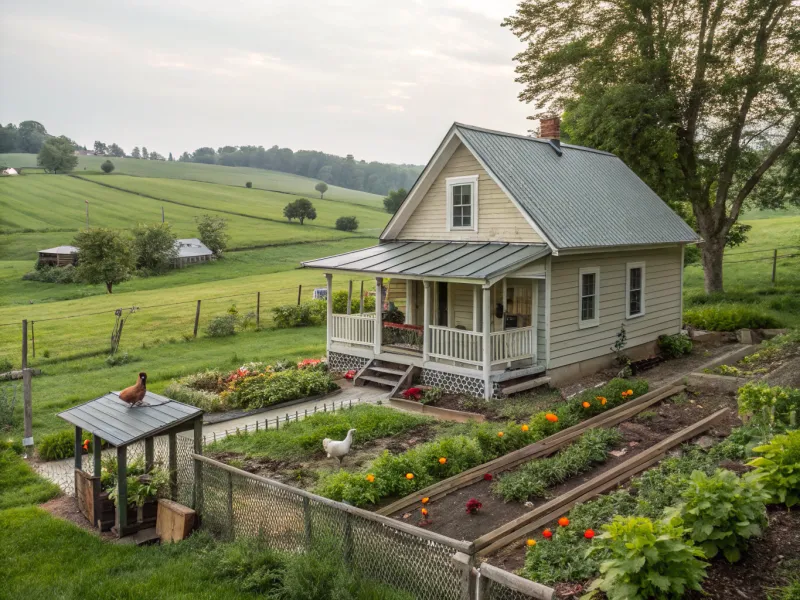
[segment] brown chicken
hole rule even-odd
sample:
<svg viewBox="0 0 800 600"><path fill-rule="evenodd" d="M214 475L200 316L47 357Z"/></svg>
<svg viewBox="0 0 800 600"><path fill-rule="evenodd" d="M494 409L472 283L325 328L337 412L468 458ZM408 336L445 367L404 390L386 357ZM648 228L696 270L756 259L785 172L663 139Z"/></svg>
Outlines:
<svg viewBox="0 0 800 600"><path fill-rule="evenodd" d="M146 392L146 386L147 374L141 371L136 384L125 389L119 393L119 398L125 402L132 406L139 404L145 396Z"/></svg>

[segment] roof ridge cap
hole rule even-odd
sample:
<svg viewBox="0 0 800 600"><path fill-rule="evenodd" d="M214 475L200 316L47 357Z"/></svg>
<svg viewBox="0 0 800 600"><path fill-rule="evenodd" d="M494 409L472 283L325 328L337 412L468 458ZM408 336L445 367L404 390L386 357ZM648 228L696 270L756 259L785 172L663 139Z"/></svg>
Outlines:
<svg viewBox="0 0 800 600"><path fill-rule="evenodd" d="M536 138L529 136L496 130L489 129L458 122L453 123L456 128L468 129L500 136L516 138L541 144L549 144L549 139ZM597 149L588 147L565 143L561 143L561 148L571 149L609 156L618 158L615 154Z"/></svg>

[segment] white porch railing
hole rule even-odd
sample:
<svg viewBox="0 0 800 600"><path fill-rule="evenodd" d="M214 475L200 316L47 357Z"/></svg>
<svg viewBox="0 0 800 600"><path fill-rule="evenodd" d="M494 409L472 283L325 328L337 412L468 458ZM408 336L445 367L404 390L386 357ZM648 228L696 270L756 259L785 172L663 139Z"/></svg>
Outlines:
<svg viewBox="0 0 800 600"><path fill-rule="evenodd" d="M490 333L490 339L492 364L507 362L533 357L535 355L534 338L534 327L525 327Z"/></svg>
<svg viewBox="0 0 800 600"><path fill-rule="evenodd" d="M473 365L483 365L483 333L438 326L430 326L430 357L450 360Z"/></svg>
<svg viewBox="0 0 800 600"><path fill-rule="evenodd" d="M373 312L373 316L354 314L350 315L342 314L333 314L331 322L331 340L335 341L368 346L373 346L375 338L375 317Z"/></svg>

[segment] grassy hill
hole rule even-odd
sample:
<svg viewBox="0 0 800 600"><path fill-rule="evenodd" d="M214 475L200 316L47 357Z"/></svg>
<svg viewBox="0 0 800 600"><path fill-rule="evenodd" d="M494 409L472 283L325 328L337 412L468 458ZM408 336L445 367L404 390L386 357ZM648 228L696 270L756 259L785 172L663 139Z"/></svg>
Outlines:
<svg viewBox="0 0 800 600"><path fill-rule="evenodd" d="M190 180L243 187L250 180L255 188L305 195L311 198L319 197L319 193L313 189L318 180L280 172L243 167L231 167L194 163L155 161L126 158L110 158L115 166L115 173L146 177ZM382 208L382 196L335 186L330 186L324 197L334 200L344 200L373 207ZM16 167L36 167L36 154L13 154L0 154L0 165ZM108 157L81 156L75 173L79 174L83 171L100 171L100 166Z"/></svg>

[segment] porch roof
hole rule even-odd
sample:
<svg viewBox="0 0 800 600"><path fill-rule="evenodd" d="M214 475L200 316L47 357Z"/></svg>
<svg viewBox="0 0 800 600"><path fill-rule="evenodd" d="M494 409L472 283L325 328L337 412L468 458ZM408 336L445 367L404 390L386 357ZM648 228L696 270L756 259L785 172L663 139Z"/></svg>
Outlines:
<svg viewBox="0 0 800 600"><path fill-rule="evenodd" d="M322 269L330 271L334 270L435 280L465 279L486 282L515 270L550 253L549 247L545 244L517 244L497 242L471 243L440 241L419 242L397 241L301 263L306 267Z"/></svg>

